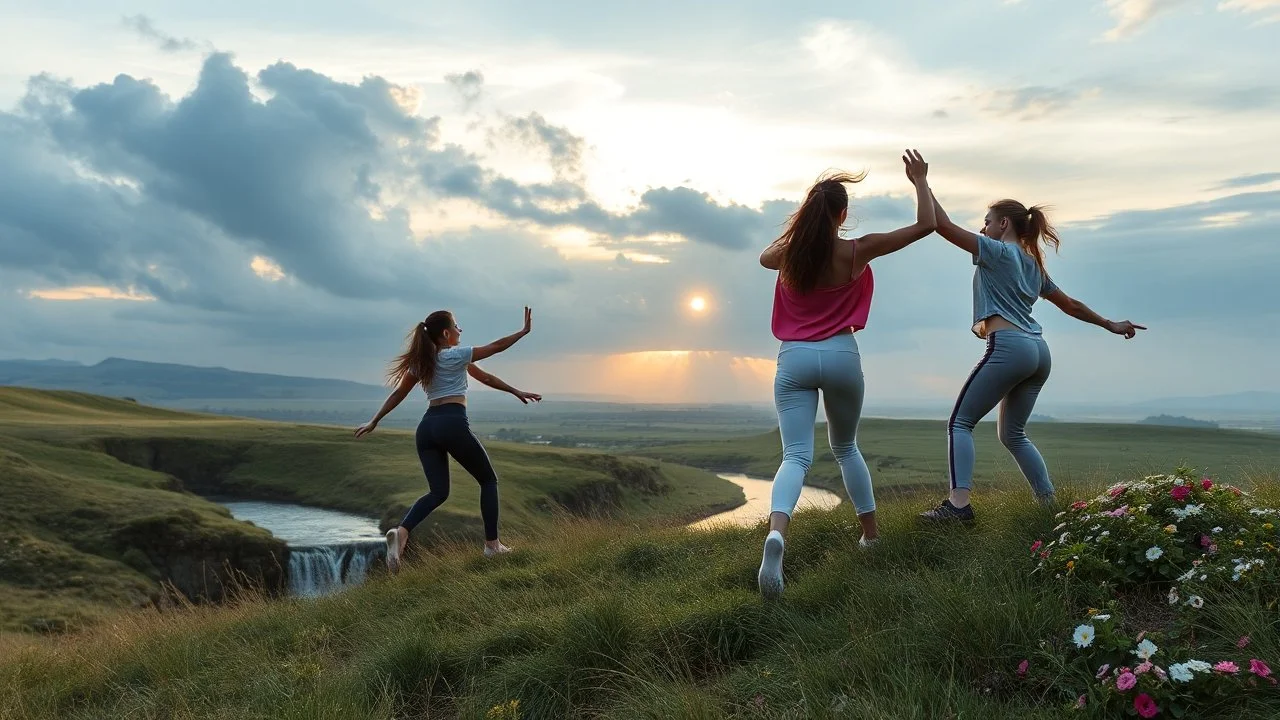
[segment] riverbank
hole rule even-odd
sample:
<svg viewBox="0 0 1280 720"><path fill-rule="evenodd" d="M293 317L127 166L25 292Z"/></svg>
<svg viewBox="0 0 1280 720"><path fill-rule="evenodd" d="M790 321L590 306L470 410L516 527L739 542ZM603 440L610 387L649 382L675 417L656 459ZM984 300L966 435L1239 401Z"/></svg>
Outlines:
<svg viewBox="0 0 1280 720"><path fill-rule="evenodd" d="M170 604L175 601L220 601L229 589L245 585L280 593L287 585L288 547L270 534L234 520L228 511L200 496L225 496L290 502L372 516L384 527L396 521L425 488L410 432L381 431L357 443L347 429L297 426L170 412L125 401L71 393L0 388L0 568L0 630L59 632L85 627L114 610ZM742 502L740 491L710 473L657 460L623 458L597 453L492 443L488 445L500 478L504 529L514 533L533 532L564 517L625 517L627 523L681 522ZM478 487L459 470L450 501L417 530L420 537L479 537ZM165 594L171 584L178 596Z"/></svg>

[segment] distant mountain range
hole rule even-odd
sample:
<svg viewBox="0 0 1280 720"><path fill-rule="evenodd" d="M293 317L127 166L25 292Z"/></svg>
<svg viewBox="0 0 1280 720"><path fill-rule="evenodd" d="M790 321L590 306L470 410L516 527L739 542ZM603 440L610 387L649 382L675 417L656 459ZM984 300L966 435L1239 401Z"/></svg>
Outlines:
<svg viewBox="0 0 1280 720"><path fill-rule="evenodd" d="M65 389L166 404L187 400L253 399L258 400L335 400L380 402L389 390L385 387L343 380L242 372L219 367L205 367L109 358L92 366L63 360L0 360L0 385L16 385L45 389ZM1194 416L1206 419L1219 419L1228 415L1243 415L1280 417L1280 392L1253 391L1210 396L1161 398L1142 402L1107 406L1101 403L1061 404L1061 412L1046 406L1045 411L1060 418L1093 414L1088 410L1105 408L1110 412L1141 417L1161 414ZM627 402L618 398L557 395L556 400L586 402ZM937 404L944 416L949 403Z"/></svg>
<svg viewBox="0 0 1280 720"><path fill-rule="evenodd" d="M0 361L0 385L16 385L35 388L71 390L117 397L129 397L142 401L160 402L190 399L292 399L343 400L379 400L386 396L387 388L342 380L298 377L236 371L218 367L197 367L177 364L155 363L109 357L94 366L58 360L18 360Z"/></svg>

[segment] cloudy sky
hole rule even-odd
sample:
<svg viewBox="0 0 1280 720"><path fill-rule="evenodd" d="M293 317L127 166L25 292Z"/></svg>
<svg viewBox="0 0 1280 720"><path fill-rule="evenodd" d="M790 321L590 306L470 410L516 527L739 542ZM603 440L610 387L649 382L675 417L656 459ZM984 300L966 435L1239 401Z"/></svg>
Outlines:
<svg viewBox="0 0 1280 720"><path fill-rule="evenodd" d="M524 303L535 310L535 333L486 367L524 389L669 401L768 400L776 345L768 329L774 279L756 260L816 175L832 168L870 172L854 193L852 236L910 222L914 204L898 158L903 147L918 147L931 163L932 186L954 217L976 228L988 202L1005 196L1052 205L1065 242L1049 266L1060 286L1108 317L1146 323L1152 330L1130 343L1039 306L1056 362L1045 400L1117 400L1280 388L1280 88L1276 82L1280 0L967 0L960 2L740 2L558 3L314 2L306 3L8 0L0 12L0 357L98 360L109 356L375 381L411 326L434 308L453 308L469 342L483 342L518 329ZM868 329L859 334L871 402L950 399L983 350L968 330L972 265L935 235L875 264L877 292Z"/></svg>

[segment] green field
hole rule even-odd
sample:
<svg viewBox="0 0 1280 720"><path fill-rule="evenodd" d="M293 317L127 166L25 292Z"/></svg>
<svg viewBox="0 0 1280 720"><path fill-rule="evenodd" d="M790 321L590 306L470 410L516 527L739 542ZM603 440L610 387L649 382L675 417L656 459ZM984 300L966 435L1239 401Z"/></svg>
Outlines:
<svg viewBox="0 0 1280 720"><path fill-rule="evenodd" d="M1164 427L1130 424L1031 423L1028 432L1044 456L1054 478L1100 478L1124 476L1187 463L1232 482L1280 482L1280 438L1272 434L1233 430ZM948 487L946 430L944 422L868 419L859 428L858 444L870 468L877 490L944 490ZM729 439L717 439L635 449L635 454L716 470L740 472L754 477L772 478L782 457L781 444L777 430L769 433ZM997 440L995 424L987 421L976 428L977 462L975 477L977 493L994 486L1026 486L1014 462ZM808 480L814 484L843 493L838 468L826 444L825 426L817 427L816 455Z"/></svg>
<svg viewBox="0 0 1280 720"><path fill-rule="evenodd" d="M247 601L234 607L131 615L103 628L61 639L10 637L0 654L0 716L8 718L501 718L692 718L1044 719L1093 715L1066 710L1086 688L1080 677L1052 659L1070 651L1070 630L1098 595L1097 589L1033 575L1026 548L1057 521L1015 492L994 491L985 497L983 520L977 529L921 530L914 524L914 508L892 501L882 507L885 541L871 553L858 550L851 509L798 514L788 545L786 592L780 602L763 602L754 587L762 533L757 529L632 529L581 521L556 527L508 557L486 562L468 546L439 550L393 578L384 575L350 591L317 600ZM1205 654L1231 652L1237 635L1250 634L1252 655L1274 659L1280 652L1280 628L1263 594L1225 597L1194 626ZM1243 702L1220 700L1195 714L1202 719L1260 720L1280 714L1280 695L1265 688ZM1139 595L1121 599L1139 627L1157 614L1163 598ZM1014 668L1030 657L1032 672L1020 679Z"/></svg>
<svg viewBox="0 0 1280 720"><path fill-rule="evenodd" d="M288 550L268 533L232 519L226 510L198 495L284 500L354 512L393 523L426 488L409 432L382 429L357 443L344 428L291 425L179 413L83 394L0 388L0 569L0 629L55 630L84 624L110 609L164 602L160 581L173 581L185 597L222 597L222 586L239 575L278 586ZM681 523L742 502L738 488L703 471L650 460L515 444L488 443L500 479L504 529L514 533L531 532L564 514L624 516L635 522ZM451 499L414 533L420 541L440 534L479 537L478 486L456 466Z"/></svg>

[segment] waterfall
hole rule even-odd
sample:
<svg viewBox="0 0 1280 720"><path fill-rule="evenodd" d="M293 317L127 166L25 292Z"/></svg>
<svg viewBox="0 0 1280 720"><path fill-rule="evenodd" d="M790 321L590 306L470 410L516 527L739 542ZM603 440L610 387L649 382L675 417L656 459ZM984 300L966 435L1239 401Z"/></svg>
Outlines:
<svg viewBox="0 0 1280 720"><path fill-rule="evenodd" d="M385 553L385 546L377 541L312 547L291 547L288 568L290 593L297 596L314 597L331 593L346 587L357 585L364 581L370 567Z"/></svg>

